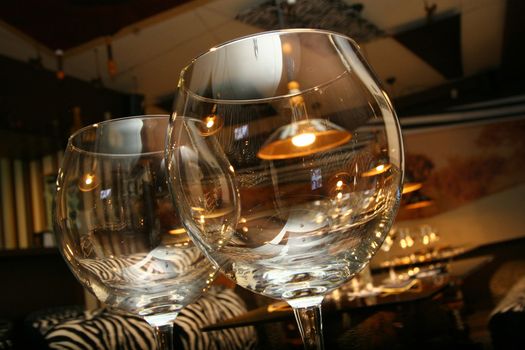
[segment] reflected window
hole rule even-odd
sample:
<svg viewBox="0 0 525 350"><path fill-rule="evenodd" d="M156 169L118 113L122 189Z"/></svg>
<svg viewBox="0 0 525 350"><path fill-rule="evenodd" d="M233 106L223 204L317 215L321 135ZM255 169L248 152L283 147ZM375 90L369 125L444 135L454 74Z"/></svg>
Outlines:
<svg viewBox="0 0 525 350"><path fill-rule="evenodd" d="M249 132L248 125L243 125L234 129L234 136L236 141L247 138Z"/></svg>
<svg viewBox="0 0 525 350"><path fill-rule="evenodd" d="M103 199L108 199L106 198L110 197L111 193L111 189L105 189L100 191L100 198Z"/></svg>
<svg viewBox="0 0 525 350"><path fill-rule="evenodd" d="M320 168L316 168L311 170L311 189L314 190L318 189L322 187L322 177L321 170Z"/></svg>

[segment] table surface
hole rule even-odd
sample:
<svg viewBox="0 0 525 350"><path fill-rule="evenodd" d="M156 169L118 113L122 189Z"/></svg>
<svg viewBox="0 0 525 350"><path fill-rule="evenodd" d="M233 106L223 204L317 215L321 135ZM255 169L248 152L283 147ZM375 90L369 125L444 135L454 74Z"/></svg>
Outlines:
<svg viewBox="0 0 525 350"><path fill-rule="evenodd" d="M440 273L429 274L425 277L409 279L404 285L394 286L383 285L380 290L375 290L375 293L363 293L357 296L352 291L349 283L328 295L323 303L323 313L328 314L355 311L362 309L371 310L428 300L439 294L453 281L460 280L477 270L492 260L492 256L483 256L444 263L440 262L429 266L431 272L436 271ZM278 302L257 308L237 317L225 320L219 323L206 326L202 330L207 331L252 325L269 322L275 322L293 319L293 312L286 302ZM373 277L377 286L386 277L383 273Z"/></svg>

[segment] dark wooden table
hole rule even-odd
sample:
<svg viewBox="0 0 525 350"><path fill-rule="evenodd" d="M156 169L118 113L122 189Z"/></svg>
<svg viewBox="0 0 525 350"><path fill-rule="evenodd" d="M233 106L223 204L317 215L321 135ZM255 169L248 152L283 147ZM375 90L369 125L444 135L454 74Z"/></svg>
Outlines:
<svg viewBox="0 0 525 350"><path fill-rule="evenodd" d="M384 289L381 294L358 297L347 297L352 287L340 288L336 294L332 293L323 302L323 330L327 349L348 349L355 348L384 349L406 348L426 346L433 342L437 342L441 348L464 346L468 349L468 335L461 322L461 310L462 302L458 292L462 280L480 269L493 259L491 255L445 262L441 261L423 267L419 264L421 278L414 278L406 290L397 292L391 289ZM283 301L262 306L237 317L204 327L202 331L211 331L246 326L255 326L259 334L260 349L303 349L292 310ZM384 272L373 275L376 287L389 275ZM437 273L428 273L428 271L437 271Z"/></svg>
<svg viewBox="0 0 525 350"><path fill-rule="evenodd" d="M323 312L326 316L331 313L352 312L361 309L367 309L367 311L374 311L398 305L420 301L432 298L444 290L450 283L466 277L467 275L480 268L491 260L491 256L477 257L433 266L439 272L435 275L425 278L413 278L411 286L405 285L410 288L399 288L397 293L395 288L386 288L377 294L372 294L349 298L347 296L347 288L340 289L339 298L334 298L333 292L323 304ZM284 302L277 302L250 311L240 316L223 321L219 323L206 326L202 331L207 331L251 325L269 322L274 322L292 319L294 318L291 308ZM375 279L380 280L385 276L377 275Z"/></svg>

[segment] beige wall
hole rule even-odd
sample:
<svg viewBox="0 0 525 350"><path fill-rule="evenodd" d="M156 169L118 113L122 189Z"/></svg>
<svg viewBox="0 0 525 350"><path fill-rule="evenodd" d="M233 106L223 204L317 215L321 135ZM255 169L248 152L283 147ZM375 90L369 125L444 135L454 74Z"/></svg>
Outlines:
<svg viewBox="0 0 525 350"><path fill-rule="evenodd" d="M425 219L411 220L399 222L396 226L417 229L420 225L428 224L437 229L440 239L437 246L457 246L461 245L472 246L504 241L525 236L525 185L520 185L474 201L450 211ZM391 251L392 257L403 252L397 243ZM382 251L374 259L377 263L386 257Z"/></svg>

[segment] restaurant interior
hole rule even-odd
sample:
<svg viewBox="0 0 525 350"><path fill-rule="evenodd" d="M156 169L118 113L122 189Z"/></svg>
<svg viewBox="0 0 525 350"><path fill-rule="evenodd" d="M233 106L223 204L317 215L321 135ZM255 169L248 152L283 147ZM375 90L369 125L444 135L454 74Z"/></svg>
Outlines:
<svg viewBox="0 0 525 350"><path fill-rule="evenodd" d="M525 349L525 98L524 1L516 0L50 0L0 1L0 270L0 349L153 349L157 338L143 318L105 304L93 285L88 285L76 274L70 253L61 248L59 226L54 221L57 183L69 136L89 125L137 115L171 115L181 104L176 91L181 88L181 72L197 56L216 50L221 43L266 31L294 28L322 29L353 38L394 108L403 138L404 174L399 193L397 214L365 267L345 283L325 294L322 306L324 345L326 349ZM288 303L244 289L238 275L235 282L218 271L207 292L177 312L171 339L177 349L302 349L304 337ZM263 202L279 201L275 188L240 192L243 212ZM237 172L260 161L248 157L250 149L230 162ZM264 82L266 73L256 74L257 67L230 60L231 71L253 70L249 76ZM201 116L208 128L224 126L217 121L216 106ZM391 165L380 164L361 176L375 176L392 171ZM236 224L246 232L257 224L241 217ZM332 182L337 190L345 184L345 173ZM321 177L311 171L312 192ZM247 129L235 128L236 137L242 138ZM94 177L87 177L84 184L96 186ZM268 115L268 111L253 110L255 114ZM300 88L288 82L290 92ZM226 120L224 130L234 129ZM99 198L111 195L103 190Z"/></svg>

